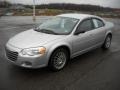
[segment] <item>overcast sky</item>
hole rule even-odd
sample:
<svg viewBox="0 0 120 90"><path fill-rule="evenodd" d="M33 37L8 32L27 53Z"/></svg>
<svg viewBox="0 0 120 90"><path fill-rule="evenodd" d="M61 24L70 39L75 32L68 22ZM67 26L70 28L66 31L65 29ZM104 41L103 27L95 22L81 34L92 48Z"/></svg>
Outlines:
<svg viewBox="0 0 120 90"><path fill-rule="evenodd" d="M108 7L120 8L120 0L35 0L37 4L41 4L54 3L71 3L82 4L86 4L99 5L103 6ZM33 3L33 0L7 0L9 1L17 3L31 4Z"/></svg>

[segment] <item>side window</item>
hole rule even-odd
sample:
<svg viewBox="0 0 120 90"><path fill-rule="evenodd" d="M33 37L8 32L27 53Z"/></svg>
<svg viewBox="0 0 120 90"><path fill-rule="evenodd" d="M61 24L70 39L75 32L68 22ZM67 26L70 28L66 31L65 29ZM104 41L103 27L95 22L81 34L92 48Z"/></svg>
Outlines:
<svg viewBox="0 0 120 90"><path fill-rule="evenodd" d="M103 27L104 26L104 22L101 20L97 19L93 19L93 21L95 28Z"/></svg>
<svg viewBox="0 0 120 90"><path fill-rule="evenodd" d="M83 21L82 21L78 27L77 30L85 31L89 31L93 29L94 29L94 27L91 19L87 19Z"/></svg>

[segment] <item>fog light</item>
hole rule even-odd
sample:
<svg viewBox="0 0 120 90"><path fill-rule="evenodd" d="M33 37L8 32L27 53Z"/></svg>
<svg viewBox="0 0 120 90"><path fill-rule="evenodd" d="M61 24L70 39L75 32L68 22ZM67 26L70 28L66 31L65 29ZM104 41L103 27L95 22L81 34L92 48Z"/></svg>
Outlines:
<svg viewBox="0 0 120 90"><path fill-rule="evenodd" d="M26 62L22 62L21 66L26 67L32 67L32 63L30 62L24 61Z"/></svg>

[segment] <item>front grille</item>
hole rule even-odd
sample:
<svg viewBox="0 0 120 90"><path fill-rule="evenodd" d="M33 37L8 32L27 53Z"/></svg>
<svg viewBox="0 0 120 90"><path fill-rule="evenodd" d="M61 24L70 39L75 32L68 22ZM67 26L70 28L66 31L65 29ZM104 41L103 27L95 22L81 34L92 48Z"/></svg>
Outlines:
<svg viewBox="0 0 120 90"><path fill-rule="evenodd" d="M6 49L6 55L8 59L12 61L16 61L18 56L18 52L15 52L8 49Z"/></svg>

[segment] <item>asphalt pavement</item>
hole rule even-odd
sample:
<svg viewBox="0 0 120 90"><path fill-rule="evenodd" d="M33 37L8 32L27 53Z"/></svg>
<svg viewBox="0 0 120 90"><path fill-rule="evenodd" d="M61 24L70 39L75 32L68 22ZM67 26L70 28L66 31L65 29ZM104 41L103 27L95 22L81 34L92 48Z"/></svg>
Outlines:
<svg viewBox="0 0 120 90"><path fill-rule="evenodd" d="M106 18L106 20L113 22L115 25L113 36L112 44L110 50L106 51L104 51L100 48L96 49L85 54L77 57L69 61L69 62L66 68L61 71L57 72L53 72L46 68L30 70L31 69L24 69L16 66L7 61L4 54L5 53L4 48L5 45L8 40L16 34L21 32L32 28L35 26L33 20L32 22L32 17L28 16L23 17L19 16L16 17L10 16L6 17L1 17L0 20L0 90L120 90L120 19L118 19ZM41 17L37 17L37 22L35 23L39 24L48 19L52 17L43 16L39 16Z"/></svg>

